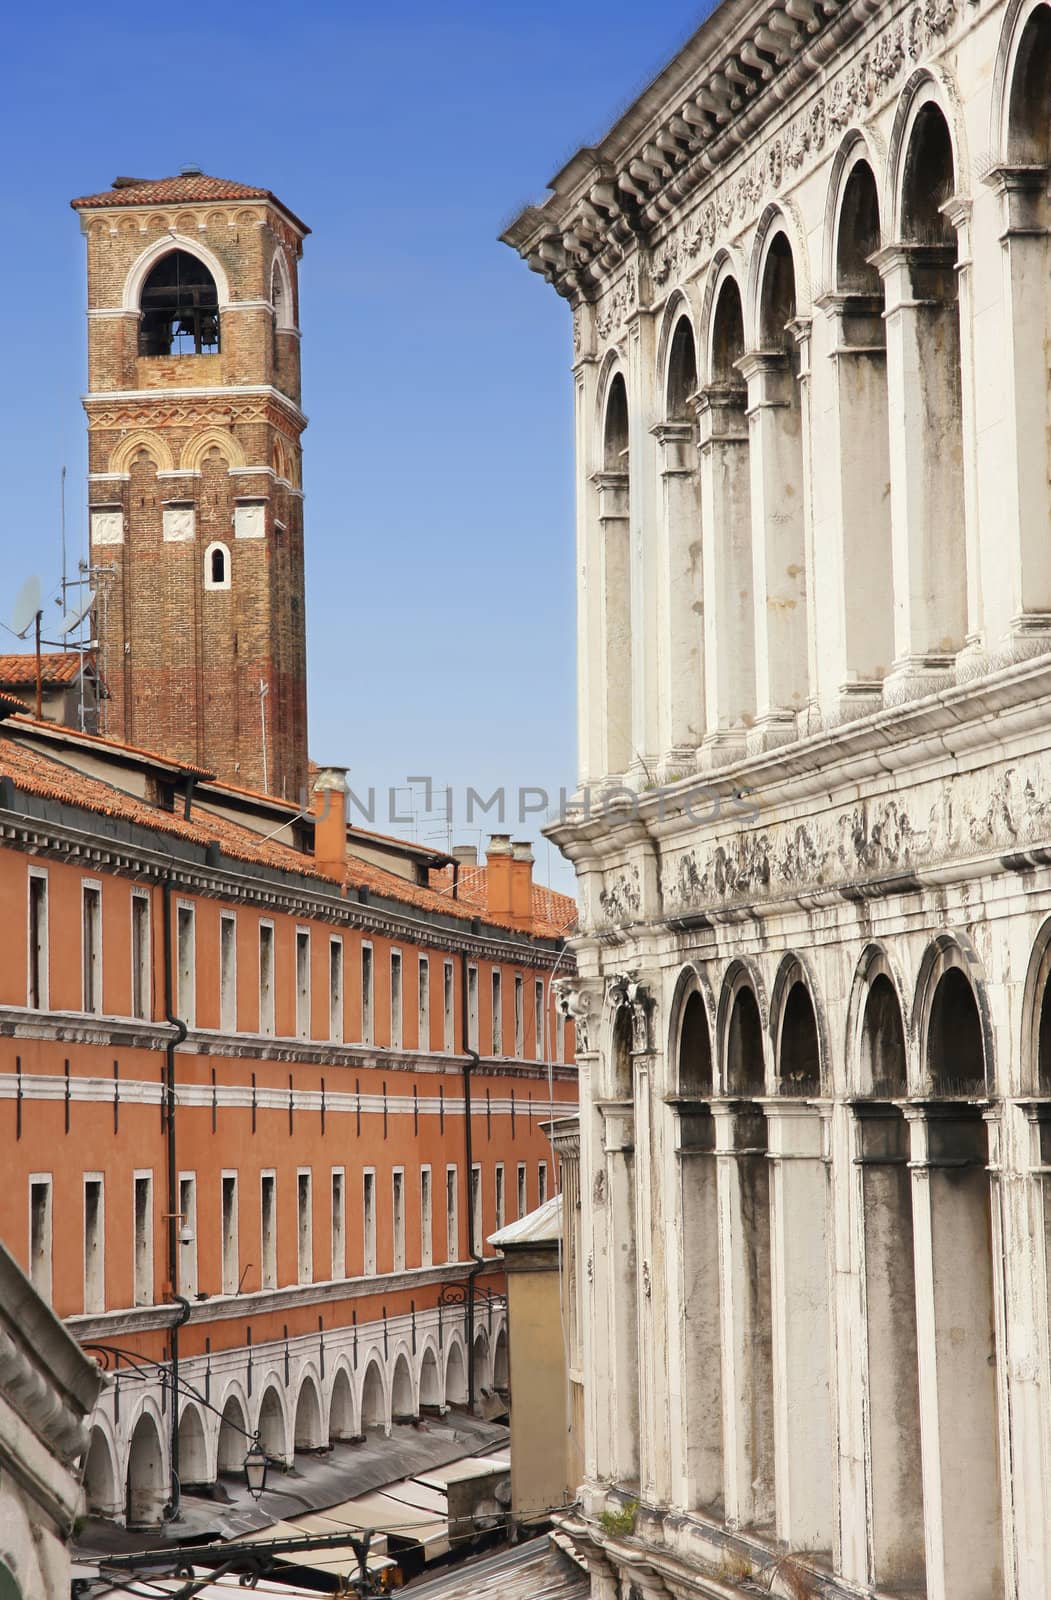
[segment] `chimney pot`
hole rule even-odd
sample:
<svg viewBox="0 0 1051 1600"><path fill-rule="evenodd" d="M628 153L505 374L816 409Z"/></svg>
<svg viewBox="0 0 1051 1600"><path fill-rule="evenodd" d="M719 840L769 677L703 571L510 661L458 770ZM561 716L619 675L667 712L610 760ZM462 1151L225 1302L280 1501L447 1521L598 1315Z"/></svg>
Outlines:
<svg viewBox="0 0 1051 1600"><path fill-rule="evenodd" d="M315 866L328 876L339 878L343 876L346 864L346 781L347 767L327 766L318 769L314 784L314 807L315 813L314 846Z"/></svg>
<svg viewBox="0 0 1051 1600"><path fill-rule="evenodd" d="M462 865L473 866L478 864L478 851L476 846L471 844L454 845L449 852L453 859Z"/></svg>

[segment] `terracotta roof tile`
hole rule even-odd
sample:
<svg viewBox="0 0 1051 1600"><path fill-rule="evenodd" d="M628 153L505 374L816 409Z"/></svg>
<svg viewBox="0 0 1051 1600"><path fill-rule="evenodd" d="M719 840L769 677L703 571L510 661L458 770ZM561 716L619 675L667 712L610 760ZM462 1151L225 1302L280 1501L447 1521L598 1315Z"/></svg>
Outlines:
<svg viewBox="0 0 1051 1600"><path fill-rule="evenodd" d="M65 652L41 652L42 684L51 686L76 682L83 659L79 651ZM0 654L0 686L7 688L17 685L36 685L36 658L34 653L13 654Z"/></svg>
<svg viewBox="0 0 1051 1600"><path fill-rule="evenodd" d="M267 200L279 207L306 232L310 231L270 190L215 177L202 173L186 173L154 180L126 180L118 187L94 194L75 198L70 201L72 209L81 210L160 204L173 204L239 200Z"/></svg>
<svg viewBox="0 0 1051 1600"><path fill-rule="evenodd" d="M205 846L214 840L229 858L310 877L332 884L333 880L315 870L312 856L209 811L199 810L188 823L178 811L167 812L100 779L82 772L62 761L60 746L33 748L24 737L55 726L19 716L0 724L0 775L8 776L17 789L44 799L71 805L101 816L118 818L166 836ZM419 885L363 860L349 857L342 882L350 889L362 888L390 900L465 921L479 915L500 926L511 926L488 915L485 901L476 888L470 897L451 898L451 873L446 884ZM566 932L576 914L572 899L535 885L533 902L538 914L530 933L538 937L557 938ZM117 754L131 748L92 736L77 736Z"/></svg>

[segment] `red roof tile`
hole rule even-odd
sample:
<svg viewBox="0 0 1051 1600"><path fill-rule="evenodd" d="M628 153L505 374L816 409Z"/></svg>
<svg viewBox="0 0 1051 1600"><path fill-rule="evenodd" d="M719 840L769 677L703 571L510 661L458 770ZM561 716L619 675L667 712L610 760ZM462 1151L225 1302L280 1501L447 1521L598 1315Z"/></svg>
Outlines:
<svg viewBox="0 0 1051 1600"><path fill-rule="evenodd" d="M83 658L79 652L41 652L42 683L48 686L73 683L77 679ZM0 686L7 688L17 685L36 685L36 661L35 652L14 654L0 654Z"/></svg>
<svg viewBox="0 0 1051 1600"><path fill-rule="evenodd" d="M213 177L203 173L186 173L155 180L124 180L119 187L99 193L71 199L70 206L77 210L161 204L173 204L238 200L267 200L279 207L306 232L310 231L270 190Z"/></svg>

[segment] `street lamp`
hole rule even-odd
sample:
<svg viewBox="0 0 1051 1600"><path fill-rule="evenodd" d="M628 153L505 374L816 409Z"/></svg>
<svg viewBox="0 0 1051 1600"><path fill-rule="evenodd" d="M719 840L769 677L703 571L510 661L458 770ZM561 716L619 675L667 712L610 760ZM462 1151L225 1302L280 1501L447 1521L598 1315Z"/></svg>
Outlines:
<svg viewBox="0 0 1051 1600"><path fill-rule="evenodd" d="M262 1448L257 1434L253 1438L243 1462L243 1468L248 1489L253 1498L259 1500L265 1489L269 1462L266 1454Z"/></svg>

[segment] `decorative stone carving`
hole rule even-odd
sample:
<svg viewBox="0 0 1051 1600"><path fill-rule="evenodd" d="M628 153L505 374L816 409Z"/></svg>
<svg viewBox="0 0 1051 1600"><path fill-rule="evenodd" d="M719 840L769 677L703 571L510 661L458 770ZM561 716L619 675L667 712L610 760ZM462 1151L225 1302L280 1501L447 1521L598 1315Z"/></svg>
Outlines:
<svg viewBox="0 0 1051 1600"><path fill-rule="evenodd" d="M598 1026L600 1006L600 991L598 986L584 982L577 985L573 979L556 979L553 986L559 1011L574 1022L576 1056L592 1052L598 1048Z"/></svg>
<svg viewBox="0 0 1051 1600"><path fill-rule="evenodd" d="M162 516L162 537L165 542L191 542L195 536L195 513L192 507L176 506L164 508Z"/></svg>
<svg viewBox="0 0 1051 1600"><path fill-rule="evenodd" d="M641 910L641 883L638 865L630 864L611 879L599 894L599 904L608 923L615 925L627 924L637 919Z"/></svg>
<svg viewBox="0 0 1051 1600"><path fill-rule="evenodd" d="M90 515L91 543L96 546L119 545L124 542L124 523L123 512L116 510L93 510Z"/></svg>
<svg viewBox="0 0 1051 1600"><path fill-rule="evenodd" d="M648 1054L653 1049L650 1022L655 1000L646 985L640 981L637 972L631 971L624 974L610 976L607 982L607 1002L614 1010L626 1005L630 1008L632 1021L632 1054Z"/></svg>
<svg viewBox="0 0 1051 1600"><path fill-rule="evenodd" d="M614 329L620 327L637 304L637 279L634 267L629 267L623 278L605 301L596 318L596 328L601 340L606 341Z"/></svg>

